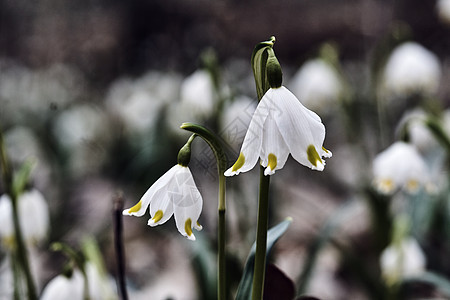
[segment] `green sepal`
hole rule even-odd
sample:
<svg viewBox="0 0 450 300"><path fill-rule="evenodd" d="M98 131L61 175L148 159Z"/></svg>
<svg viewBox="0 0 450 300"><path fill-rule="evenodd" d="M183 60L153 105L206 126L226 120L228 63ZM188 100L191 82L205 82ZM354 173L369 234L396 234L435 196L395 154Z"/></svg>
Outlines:
<svg viewBox="0 0 450 300"><path fill-rule="evenodd" d="M23 193L27 184L29 181L29 177L32 171L36 164L36 160L34 159L29 159L24 162L19 170L14 176L12 188L15 195L18 196Z"/></svg>
<svg viewBox="0 0 450 300"><path fill-rule="evenodd" d="M251 249L245 265L243 275L239 284L235 300L246 300L251 299L252 293L252 285L253 281L254 267L256 248L256 241ZM273 247L278 240L286 231L292 222L292 218L287 218L277 225L268 230L267 235L267 240L266 257L268 257Z"/></svg>
<svg viewBox="0 0 450 300"><path fill-rule="evenodd" d="M196 135L195 134L191 135L191 136L186 143L179 151L177 159L178 164L182 166L187 167L190 161L191 155L191 144Z"/></svg>
<svg viewBox="0 0 450 300"><path fill-rule="evenodd" d="M266 65L266 74L268 83L271 89L272 88L277 88L281 87L282 83L282 72L280 64L278 61L272 48L268 48L268 57Z"/></svg>
<svg viewBox="0 0 450 300"><path fill-rule="evenodd" d="M261 100L266 92L270 87L268 80L266 76L266 71L268 56L268 50L272 48L274 44L275 40L275 36L272 36L269 41L265 41L260 43L256 45L253 51L251 58L251 62L252 68L254 75L258 100Z"/></svg>

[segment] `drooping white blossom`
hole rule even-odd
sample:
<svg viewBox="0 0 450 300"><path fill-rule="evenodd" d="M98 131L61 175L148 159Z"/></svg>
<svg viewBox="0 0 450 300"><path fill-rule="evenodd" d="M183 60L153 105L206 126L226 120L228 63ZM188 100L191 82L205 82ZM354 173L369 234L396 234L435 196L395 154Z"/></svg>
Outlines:
<svg viewBox="0 0 450 300"><path fill-rule="evenodd" d="M416 192L419 188L428 182L429 176L427 167L423 159L415 147L407 143L399 141L393 144L388 148L376 156L373 162L373 182L375 187L380 193L387 194L391 194L401 187L408 192L412 193Z"/></svg>
<svg viewBox="0 0 450 300"><path fill-rule="evenodd" d="M202 210L203 201L200 193L195 183L189 168L181 165L177 164L168 171L162 176L149 188L136 205L123 211L123 215L140 216L144 215L148 207L150 212L151 217L148 222L148 225L153 227L164 223L174 215L178 231L192 241L196 239L191 229L201 230L202 228L197 222Z"/></svg>
<svg viewBox="0 0 450 300"><path fill-rule="evenodd" d="M440 84L441 74L441 69L439 61L436 55L422 46L414 42L406 42L396 47L391 54L385 67L382 80L382 91L389 97L406 97L418 93L426 95L432 95L436 93Z"/></svg>
<svg viewBox="0 0 450 300"><path fill-rule="evenodd" d="M269 89L259 103L255 111L244 139L240 154L235 164L225 172L225 176L231 176L248 171L253 168L259 159L261 159L261 165L266 168L264 174L269 175L282 168L287 160L289 153L300 163L312 169L322 171L326 163L323 158L331 157L332 153L323 147L325 136L325 128L317 114L303 106L297 98L286 88L282 87Z"/></svg>
<svg viewBox="0 0 450 300"><path fill-rule="evenodd" d="M380 264L382 272L382 276L388 284L393 284L406 277L417 275L425 271L426 262L426 258L417 241L411 237L407 237L398 244L392 244L383 251L380 257Z"/></svg>
<svg viewBox="0 0 450 300"><path fill-rule="evenodd" d="M17 199L18 205L18 214L23 237L25 241L31 244L37 243L45 239L47 235L49 227L49 214L48 205L42 194L37 189L32 189L21 194ZM13 222L13 216L11 198L5 194L0 197L0 236L4 244L9 245L14 242L15 238L15 234Z"/></svg>
<svg viewBox="0 0 450 300"><path fill-rule="evenodd" d="M301 100L304 105L314 110L326 111L329 107L333 107L334 103L339 97L342 92L342 85L337 73L331 66L321 59L312 59L314 60L307 61L294 75L289 85L292 92Z"/></svg>

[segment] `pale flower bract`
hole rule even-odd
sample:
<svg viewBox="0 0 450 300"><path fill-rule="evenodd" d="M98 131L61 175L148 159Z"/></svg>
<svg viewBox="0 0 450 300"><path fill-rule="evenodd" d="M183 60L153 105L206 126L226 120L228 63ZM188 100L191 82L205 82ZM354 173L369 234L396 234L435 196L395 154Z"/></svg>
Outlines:
<svg viewBox="0 0 450 300"><path fill-rule="evenodd" d="M272 88L267 91L259 103L254 113L247 132L245 136L239 157L234 165L224 173L227 177L248 171L254 167L260 157L261 165L266 168L264 172L265 176L274 174L278 170L282 168L287 160L289 153L300 163L312 169L322 171L326 162L322 159L331 157L332 153L323 147L323 143L325 136L325 128L317 114L303 106L297 98L286 88L282 86L278 88Z"/></svg>
<svg viewBox="0 0 450 300"><path fill-rule="evenodd" d="M201 230L202 228L197 221L201 213L203 201L200 193L195 184L190 168L177 164L168 171L151 186L136 205L123 211L123 215L142 216L150 205L150 213L151 217L147 223L151 227L165 223L173 215L175 216L176 226L181 234L191 240L195 240L195 237L191 229Z"/></svg>

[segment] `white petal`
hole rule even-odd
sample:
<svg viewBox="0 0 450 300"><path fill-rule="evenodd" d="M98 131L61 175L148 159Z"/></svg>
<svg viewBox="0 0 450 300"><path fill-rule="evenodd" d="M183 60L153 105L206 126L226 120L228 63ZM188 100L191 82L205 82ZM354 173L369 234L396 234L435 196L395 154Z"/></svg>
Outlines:
<svg viewBox="0 0 450 300"><path fill-rule="evenodd" d="M263 139L263 143L261 153L261 161L262 166L266 168L264 173L266 176L274 174L276 170L281 169L284 165L287 159L289 154L289 150L280 132L274 119L274 115L277 111L273 104L272 108L267 119L264 125Z"/></svg>
<svg viewBox="0 0 450 300"><path fill-rule="evenodd" d="M259 157L262 144L264 124L269 113L270 102L265 100L264 96L259 103L254 113L248 129L243 142L240 155L236 163L224 173L226 177L227 176L231 176L239 174L240 172L244 172L248 171L254 167Z"/></svg>
<svg viewBox="0 0 450 300"><path fill-rule="evenodd" d="M166 185L165 187L157 191L154 195L153 199L150 203L150 213L151 217L148 222L148 225L152 227L158 225L165 223L169 219L170 219L173 214L173 204L169 194L168 187L170 185Z"/></svg>
<svg viewBox="0 0 450 300"><path fill-rule="evenodd" d="M177 184L180 188L179 193L171 193L173 204L176 224L179 232L184 236L192 240L196 240L192 232L192 228L201 229L197 222L202 210L203 201L200 193L195 183L189 168L185 167L184 170L177 173L176 178Z"/></svg>
<svg viewBox="0 0 450 300"><path fill-rule="evenodd" d="M123 211L123 215L142 216L145 212L150 203L154 197L155 193L159 190L166 187L169 182L173 178L174 174L181 166L175 165L163 175L149 188L136 205L130 208Z"/></svg>
<svg viewBox="0 0 450 300"><path fill-rule="evenodd" d="M317 163L315 167L308 158L308 146L313 145L319 156L323 156L327 157L331 156L331 152L327 152L322 149L322 145L325 137L325 128L319 116L302 105L298 99L288 90L284 87L274 89L273 100L279 108L280 113L274 115L279 130L290 151L291 155L300 163L313 169L323 170L324 161L320 159Z"/></svg>

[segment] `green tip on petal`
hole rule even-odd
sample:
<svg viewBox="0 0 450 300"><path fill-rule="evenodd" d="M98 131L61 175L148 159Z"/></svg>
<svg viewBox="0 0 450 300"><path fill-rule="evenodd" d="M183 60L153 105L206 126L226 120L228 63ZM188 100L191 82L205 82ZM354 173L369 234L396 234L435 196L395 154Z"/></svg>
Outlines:
<svg viewBox="0 0 450 300"><path fill-rule="evenodd" d="M128 212L129 214L138 212L141 208L142 203L140 200L138 203L129 209L128 208Z"/></svg>
<svg viewBox="0 0 450 300"><path fill-rule="evenodd" d="M161 220L163 216L163 211L161 210L160 210L156 211L156 212L151 220L154 223L156 223Z"/></svg>
<svg viewBox="0 0 450 300"><path fill-rule="evenodd" d="M192 222L191 218L188 218L185 222L185 231L189 239L194 240L195 240L195 238L192 232Z"/></svg>
<svg viewBox="0 0 450 300"><path fill-rule="evenodd" d="M312 165L317 168L317 162L319 162L322 166L323 164L323 163L314 145L309 145L307 149L307 155L309 162L311 162Z"/></svg>
<svg viewBox="0 0 450 300"><path fill-rule="evenodd" d="M271 152L268 156L268 166L272 171L276 168L277 164L277 159L276 155L275 155L272 153Z"/></svg>
<svg viewBox="0 0 450 300"><path fill-rule="evenodd" d="M237 160L233 166L232 167L232 171L234 172L238 170L243 166L245 162L245 158L242 152L241 152Z"/></svg>

